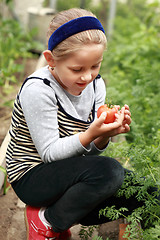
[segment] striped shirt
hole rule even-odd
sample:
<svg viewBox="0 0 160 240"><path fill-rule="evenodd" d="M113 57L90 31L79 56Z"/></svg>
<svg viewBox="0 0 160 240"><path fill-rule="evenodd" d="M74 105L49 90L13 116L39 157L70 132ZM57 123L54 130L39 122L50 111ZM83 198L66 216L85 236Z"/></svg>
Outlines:
<svg viewBox="0 0 160 240"><path fill-rule="evenodd" d="M21 104L20 100L20 96L22 89L28 80L32 79L32 77L26 80L23 85L15 101L14 106L12 117L10 132L11 140L8 146L6 157L7 173L8 173L9 181L12 182L16 181L21 178L24 174L37 165L44 162L42 158L38 152L33 140L30 134L30 131L27 124ZM75 135L75 134L86 130L94 119L95 107L95 102L93 105L89 115L87 121L81 120L83 119L78 119L71 115L66 112L61 103L58 96L56 96L57 104L57 115L58 125L59 137L62 138L69 136ZM44 79L38 77L37 81L42 80L45 85L49 85L46 87L50 88L50 80ZM79 155L83 154L86 150L85 148L84 151L80 151ZM33 78L36 79L36 77Z"/></svg>

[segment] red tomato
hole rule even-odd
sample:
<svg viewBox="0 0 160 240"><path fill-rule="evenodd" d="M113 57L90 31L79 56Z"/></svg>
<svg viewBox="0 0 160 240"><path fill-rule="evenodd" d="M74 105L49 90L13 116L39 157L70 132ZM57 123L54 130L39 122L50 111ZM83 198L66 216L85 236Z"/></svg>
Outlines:
<svg viewBox="0 0 160 240"><path fill-rule="evenodd" d="M118 110L117 108L113 106L112 108L110 107L106 104L103 105L98 108L97 115L98 119L102 113L102 112L106 112L107 114L106 118L104 122L105 124L109 123L113 123L115 120L115 113L119 112L118 111Z"/></svg>

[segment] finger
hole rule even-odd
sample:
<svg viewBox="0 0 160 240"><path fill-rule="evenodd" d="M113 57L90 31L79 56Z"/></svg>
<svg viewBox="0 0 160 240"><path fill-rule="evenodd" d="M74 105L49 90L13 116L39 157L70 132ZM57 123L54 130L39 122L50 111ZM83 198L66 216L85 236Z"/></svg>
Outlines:
<svg viewBox="0 0 160 240"><path fill-rule="evenodd" d="M132 120L130 116L126 115L124 120L126 124L127 123L129 126L131 124Z"/></svg>
<svg viewBox="0 0 160 240"><path fill-rule="evenodd" d="M115 109L116 107L118 111L120 109L120 105L114 105Z"/></svg>
<svg viewBox="0 0 160 240"><path fill-rule="evenodd" d="M125 109L128 109L129 111L129 106L126 104L124 105Z"/></svg>
<svg viewBox="0 0 160 240"><path fill-rule="evenodd" d="M124 114L125 111L125 107L122 107L121 110Z"/></svg>
<svg viewBox="0 0 160 240"><path fill-rule="evenodd" d="M116 113L115 112L115 116L121 115L122 113L122 116L125 112L125 107L123 107L120 109L121 110Z"/></svg>
<svg viewBox="0 0 160 240"><path fill-rule="evenodd" d="M130 131L130 126L127 124L125 124L124 129L124 133L126 133Z"/></svg>
<svg viewBox="0 0 160 240"><path fill-rule="evenodd" d="M124 118L125 112L125 107L122 107L120 111L119 110L119 114L123 116Z"/></svg>
<svg viewBox="0 0 160 240"><path fill-rule="evenodd" d="M123 125L124 117L124 108L122 108L120 112L116 114L115 115L116 118L115 123L116 121L119 125L119 126Z"/></svg>
<svg viewBox="0 0 160 240"><path fill-rule="evenodd" d="M124 116L125 110L124 106L123 108L122 106L121 110L116 113L115 112L115 116L118 116L116 117L120 116Z"/></svg>
<svg viewBox="0 0 160 240"><path fill-rule="evenodd" d="M98 119L100 124L104 123L105 120L107 116L107 112L102 112L102 113L99 118L100 119Z"/></svg>
<svg viewBox="0 0 160 240"><path fill-rule="evenodd" d="M118 132L119 134L124 133L126 133L130 131L130 128L128 124L124 124L126 125L120 127Z"/></svg>
<svg viewBox="0 0 160 240"><path fill-rule="evenodd" d="M125 109L125 115L127 115L131 116L131 112L130 111Z"/></svg>
<svg viewBox="0 0 160 240"><path fill-rule="evenodd" d="M131 116L128 114L124 114L124 119L131 119Z"/></svg>

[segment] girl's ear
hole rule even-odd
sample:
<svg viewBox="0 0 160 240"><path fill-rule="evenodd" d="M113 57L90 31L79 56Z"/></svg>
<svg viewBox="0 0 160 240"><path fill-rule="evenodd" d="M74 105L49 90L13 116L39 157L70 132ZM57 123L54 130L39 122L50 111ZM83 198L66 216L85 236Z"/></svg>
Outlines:
<svg viewBox="0 0 160 240"><path fill-rule="evenodd" d="M45 50L43 53L44 56L47 62L50 67L54 67L55 66L55 62L51 51L49 50Z"/></svg>

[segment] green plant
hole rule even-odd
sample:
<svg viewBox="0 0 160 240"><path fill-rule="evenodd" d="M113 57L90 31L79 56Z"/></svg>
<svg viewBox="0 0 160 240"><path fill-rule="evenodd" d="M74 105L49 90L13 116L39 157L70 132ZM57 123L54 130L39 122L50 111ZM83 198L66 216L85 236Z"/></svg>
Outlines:
<svg viewBox="0 0 160 240"><path fill-rule="evenodd" d="M102 74L107 82L107 97L114 100L118 104L122 105L126 103L130 106L132 117L132 125L130 133L126 135L128 141L132 142L141 136L144 136L143 140L148 144L152 143L155 135L159 128L160 124L160 115L155 114L159 111L159 100L160 84L159 80L160 70L160 40L159 36L160 24L159 26L160 15L157 9L159 5L145 5L146 13L142 20L130 14L126 17L117 16L115 26L115 30L113 38L108 44L108 50L104 56L104 61L102 67Z"/></svg>
<svg viewBox="0 0 160 240"><path fill-rule="evenodd" d="M148 233L153 234L152 230L154 231L158 223L159 225L160 223L160 207L157 202L155 198L156 194L156 192L150 194L147 190L150 186L154 184L149 176L145 179L139 176L139 174L135 175L130 173L126 178L121 189L117 192L117 197L121 197L124 196L127 198L131 197L132 195L136 196L137 200L140 201L144 201L144 205L143 206L136 209L129 215L127 214L128 210L129 209L121 207L120 209L116 209L115 206L105 208L100 211L100 215L103 215L112 220L115 220L121 217L126 218L128 223L130 223L127 228L126 231L125 237L128 239L146 239L144 238ZM141 221L143 224L143 230L138 226ZM151 238L151 234L149 239L153 239L155 238Z"/></svg>
<svg viewBox="0 0 160 240"><path fill-rule="evenodd" d="M79 8L81 4L82 1L73 0L67 1L64 2L63 0L59 0L58 2L57 0L57 10L59 11L66 10L66 9L78 7ZM90 4L91 0L87 0L86 2L85 0L85 8L89 8L88 7Z"/></svg>
<svg viewBox="0 0 160 240"><path fill-rule="evenodd" d="M92 240L103 240L103 238L99 236L95 236L95 238L94 236ZM109 240L109 238L105 239L108 240Z"/></svg>
<svg viewBox="0 0 160 240"><path fill-rule="evenodd" d="M0 167L0 171L2 171L3 172L5 177L4 178L4 187L3 194L5 195L9 189L10 188L10 184L7 188L7 174L6 169L1 166Z"/></svg>
<svg viewBox="0 0 160 240"><path fill-rule="evenodd" d="M110 145L104 153L104 155L108 155L120 161L124 167L131 169L137 174L131 179L128 178L118 193L119 196L125 195L127 198L135 194L138 201L144 198L144 206L137 209L130 215L125 214L124 209L107 208L101 212L107 214L112 220L120 217L124 217L131 223L126 234L126 239L136 239L134 233L137 232L137 223L143 220L143 232L141 230L139 240L142 235L144 240L152 240L159 239L160 235L160 207L157 202L156 197L156 193L152 195L146 194L147 190L150 186L155 187L160 191L160 168L159 164L160 158L160 121L159 108L160 86L159 78L160 74L160 41L159 34L160 26L159 3L155 2L151 4L146 4L146 1L143 1L145 5L141 6L143 14L139 10L137 15L133 11L129 11L130 8L134 9L133 4L125 5L120 14L116 17L115 30L112 40L108 44L108 50L104 56L104 62L102 66L102 76L106 79L107 85L107 97L113 100L115 104L120 104L122 107L126 102L130 107L132 118L131 131L125 135L127 141L112 143ZM138 185L132 183L138 183ZM130 231L131 235L128 234Z"/></svg>
<svg viewBox="0 0 160 240"><path fill-rule="evenodd" d="M80 239L84 240L88 240L90 236L91 237L92 237L94 230L98 228L98 226L94 225L92 226L87 226L89 227L85 226L81 226L81 228L79 233ZM99 236L95 236L91 239L94 240L103 240L102 237ZM105 239L108 240L109 240L109 238Z"/></svg>
<svg viewBox="0 0 160 240"><path fill-rule="evenodd" d="M31 57L32 55L29 51L33 46L36 43L32 40L33 32L27 33L23 30L19 23L15 20L5 19L0 18L0 26L1 30L0 41L0 85L4 87L4 88L8 88L9 87L11 83L15 83L17 80L15 73L20 72L22 72L23 68L23 62L22 60L20 65L17 61L18 59L23 58Z"/></svg>
<svg viewBox="0 0 160 240"><path fill-rule="evenodd" d="M159 164L160 156L160 131L158 131L154 139L154 143L149 146L145 144L142 139L133 143L127 143L126 141L113 143L112 141L109 146L103 154L108 156L108 155L117 159L121 162L124 167L133 170L133 174L127 175L127 176L122 187L117 194L118 197L124 196L127 198L135 194L138 201L144 200L144 205L134 211L131 215L127 216L127 209L123 208L117 209L113 206L110 208L102 209L100 213L105 215L113 220L123 217L127 219L126 221L131 223L130 227L128 230L128 232L132 233L128 239L135 239L134 234L137 227L137 223L143 220L143 232L139 232L140 236L143 233L143 239L155 239L153 232L156 231L158 225L160 225L160 205L158 205L156 197L159 191L160 194L160 168ZM151 194L148 193L147 189L151 188L149 187L153 187L158 190Z"/></svg>
<svg viewBox="0 0 160 240"><path fill-rule="evenodd" d="M94 225L92 226L81 226L80 232L79 233L80 239L84 240L88 240L89 237L92 237L94 230L98 227Z"/></svg>

